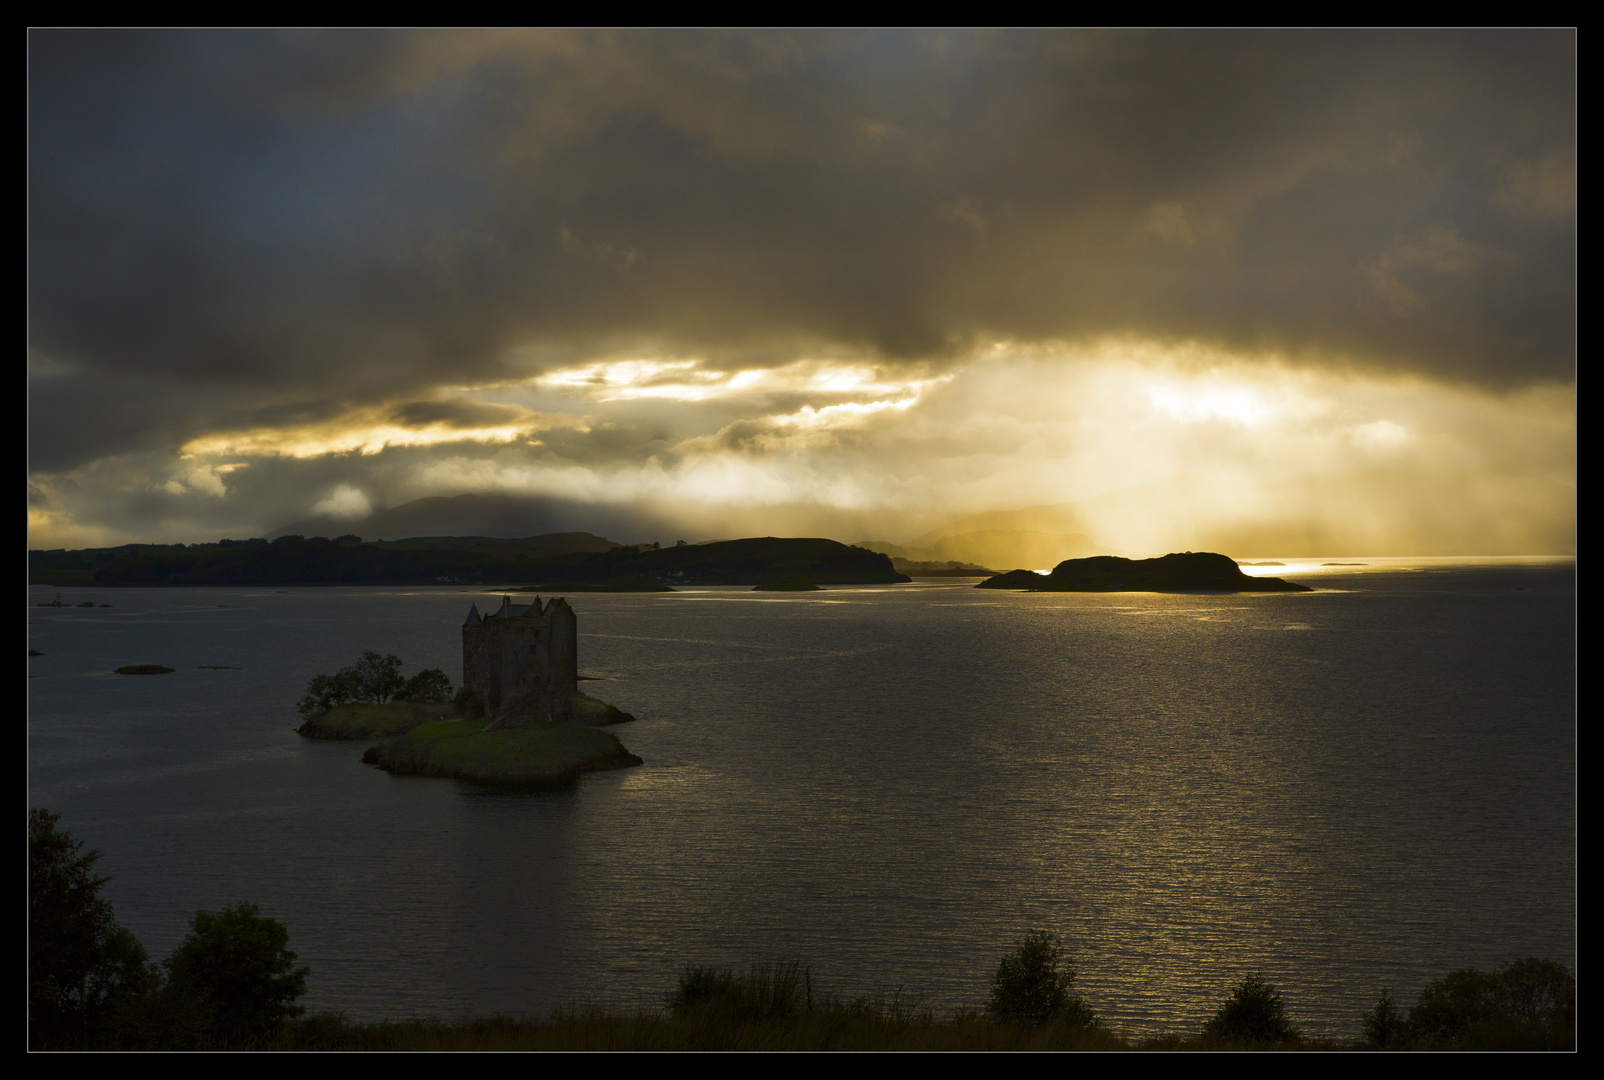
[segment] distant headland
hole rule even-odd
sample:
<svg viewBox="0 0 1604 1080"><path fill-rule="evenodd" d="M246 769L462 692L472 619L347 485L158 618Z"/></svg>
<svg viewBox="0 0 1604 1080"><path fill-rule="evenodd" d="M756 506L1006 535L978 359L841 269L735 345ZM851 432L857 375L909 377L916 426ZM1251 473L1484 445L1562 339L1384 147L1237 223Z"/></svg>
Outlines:
<svg viewBox="0 0 1604 1080"><path fill-rule="evenodd" d="M663 591L677 585L761 586L777 582L799 582L811 585L884 584L911 581L886 555L822 538L761 537L696 544L617 545L588 533L566 533L512 540L481 537L426 537L397 542L364 542L354 534L335 538L290 536L189 545L125 545L118 548L29 552L29 584L70 586L375 585L479 585L565 592Z"/></svg>
<svg viewBox="0 0 1604 1080"><path fill-rule="evenodd" d="M975 587L994 589L1067 592L1168 592L1191 591L1274 592L1313 591L1307 587L1272 577L1256 577L1243 574L1236 562L1224 555L1206 552L1184 552L1139 561L1113 556L1100 556L1062 561L1047 576L1023 568L989 578Z"/></svg>

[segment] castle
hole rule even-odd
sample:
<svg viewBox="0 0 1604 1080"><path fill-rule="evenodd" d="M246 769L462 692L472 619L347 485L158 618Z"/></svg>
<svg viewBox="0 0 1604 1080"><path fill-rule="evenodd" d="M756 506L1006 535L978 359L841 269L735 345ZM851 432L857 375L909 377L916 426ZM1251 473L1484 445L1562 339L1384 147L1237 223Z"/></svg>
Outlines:
<svg viewBox="0 0 1604 1080"><path fill-rule="evenodd" d="M530 605L516 605L505 595L500 609L482 616L474 603L463 626L463 687L476 694L495 728L573 721L577 699L577 624L575 614L564 598L554 598L543 605L539 596Z"/></svg>

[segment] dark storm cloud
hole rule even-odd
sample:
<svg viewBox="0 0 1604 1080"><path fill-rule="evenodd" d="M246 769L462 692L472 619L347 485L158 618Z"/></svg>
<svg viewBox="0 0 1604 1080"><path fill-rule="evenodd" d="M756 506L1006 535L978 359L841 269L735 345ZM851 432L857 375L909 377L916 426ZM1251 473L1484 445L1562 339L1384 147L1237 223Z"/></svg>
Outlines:
<svg viewBox="0 0 1604 1080"><path fill-rule="evenodd" d="M525 422L530 418L528 411L514 406L500 405L465 399L446 399L448 400L408 402L397 408L390 418L396 423L411 427L422 427L436 424L455 428L470 429Z"/></svg>
<svg viewBox="0 0 1604 1080"><path fill-rule="evenodd" d="M1573 33L357 34L43 32L29 35L29 350L51 374L34 384L34 467L62 468L123 447L169 446L222 425L410 398L518 371L513 355L573 356L634 341L707 356L712 363L783 363L806 349L862 351L885 361L938 361L990 336L1038 341L1126 333L1408 370L1500 387L1575 376L1575 37ZM73 425L38 424L41 401L76 412Z"/></svg>

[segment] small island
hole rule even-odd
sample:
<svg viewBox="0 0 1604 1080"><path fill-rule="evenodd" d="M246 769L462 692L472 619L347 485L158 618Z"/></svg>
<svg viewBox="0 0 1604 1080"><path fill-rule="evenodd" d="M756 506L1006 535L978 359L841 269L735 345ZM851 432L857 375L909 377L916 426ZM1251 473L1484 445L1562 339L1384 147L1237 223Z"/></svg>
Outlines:
<svg viewBox="0 0 1604 1080"><path fill-rule="evenodd" d="M381 704L366 702L349 702L310 716L296 731L307 738L335 741L346 741L401 737L426 724L464 719L456 702L426 703L403 700L392 700ZM610 726L634 721L635 716L579 691L575 704L574 723L590 727ZM482 728L485 720L476 717Z"/></svg>
<svg viewBox="0 0 1604 1080"><path fill-rule="evenodd" d="M1112 556L1099 556L1061 561L1048 576L1021 569L989 578L976 588L1064 592L1109 592L1132 591L1157 592L1207 591L1251 592L1290 592L1313 591L1305 586L1272 577L1254 577L1242 573L1237 563L1224 555L1206 552L1184 552L1141 561Z"/></svg>
<svg viewBox="0 0 1604 1080"><path fill-rule="evenodd" d="M365 751L362 760L397 775L450 777L481 783L562 787L584 773L642 765L614 736L597 728L635 721L632 715L577 690L577 619L564 598L517 605L505 594L500 607L482 616L474 603L462 627L463 685L454 696L445 673L431 668L403 681L401 659L366 651L356 663L332 676L314 676L299 707L305 722L296 730L305 737L325 740L390 739Z"/></svg>
<svg viewBox="0 0 1604 1080"><path fill-rule="evenodd" d="M450 720L427 724L398 739L369 748L362 760L398 775L448 777L481 783L558 786L570 783L583 773L632 767L642 764L642 759L630 753L614 735L581 724L542 724L488 729L482 720Z"/></svg>

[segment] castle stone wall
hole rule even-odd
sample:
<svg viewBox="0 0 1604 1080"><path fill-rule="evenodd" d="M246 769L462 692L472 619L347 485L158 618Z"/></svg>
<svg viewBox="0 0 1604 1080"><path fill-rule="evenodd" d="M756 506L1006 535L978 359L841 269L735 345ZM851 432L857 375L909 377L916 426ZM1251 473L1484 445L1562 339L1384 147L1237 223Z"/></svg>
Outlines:
<svg viewBox="0 0 1604 1080"><path fill-rule="evenodd" d="M463 686L475 692L496 728L535 723L572 721L577 697L577 619L565 599L555 598L543 605L537 596L533 605L514 605L505 597L501 608L481 618L475 605L463 627Z"/></svg>

